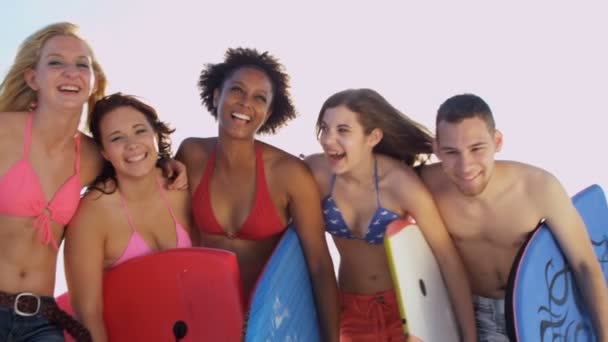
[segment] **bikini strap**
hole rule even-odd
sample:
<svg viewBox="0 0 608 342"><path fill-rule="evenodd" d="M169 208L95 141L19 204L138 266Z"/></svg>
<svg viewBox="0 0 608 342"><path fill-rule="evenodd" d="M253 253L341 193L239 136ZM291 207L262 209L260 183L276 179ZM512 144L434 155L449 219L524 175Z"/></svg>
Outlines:
<svg viewBox="0 0 608 342"><path fill-rule="evenodd" d="M161 194L161 196L165 204L168 209L171 216L176 226L178 223L178 222L175 215L173 210L170 204L164 189L162 185L158 180L157 178L157 183L159 187L159 190Z"/></svg>
<svg viewBox="0 0 608 342"><path fill-rule="evenodd" d="M137 229L136 229L131 216L128 209L126 202L122 194L119 190L117 190L123 209L126 215L130 226L134 232L137 232Z"/></svg>
<svg viewBox="0 0 608 342"><path fill-rule="evenodd" d="M378 181L379 183L378 177L378 173L377 158L374 158L374 172L375 186L377 201L377 205L379 209L381 206L380 201L379 190Z"/></svg>
<svg viewBox="0 0 608 342"><path fill-rule="evenodd" d="M212 150L204 170L203 177L201 180L201 183L205 188L208 193L210 179L213 172L216 155L217 145L215 145Z"/></svg>
<svg viewBox="0 0 608 342"><path fill-rule="evenodd" d="M329 195L332 195L333 194L333 190L335 183L336 179L336 175L334 174L332 174L332 177L330 183L330 188Z"/></svg>
<svg viewBox="0 0 608 342"><path fill-rule="evenodd" d="M33 113L34 112L31 112L28 117L26 123L25 135L24 140L24 154L23 159L27 159L29 156L32 134Z"/></svg>
<svg viewBox="0 0 608 342"><path fill-rule="evenodd" d="M259 183L260 179L264 181L265 182L264 166L262 158L263 158L263 153L262 148L260 144L254 143L256 161L256 173L257 183Z"/></svg>
<svg viewBox="0 0 608 342"><path fill-rule="evenodd" d="M80 168L80 144L81 138L80 140L81 134L77 132L74 138L75 140L75 154L76 152L75 159L75 170L76 174L79 174Z"/></svg>

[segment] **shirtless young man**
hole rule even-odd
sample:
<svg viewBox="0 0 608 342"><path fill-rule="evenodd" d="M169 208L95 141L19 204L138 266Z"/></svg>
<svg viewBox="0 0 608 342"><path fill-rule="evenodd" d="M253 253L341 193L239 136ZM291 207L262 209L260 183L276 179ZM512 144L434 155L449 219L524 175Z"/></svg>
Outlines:
<svg viewBox="0 0 608 342"><path fill-rule="evenodd" d="M560 182L549 172L531 165L510 161L494 161L494 155L502 148L502 133L496 129L492 113L488 105L478 96L467 94L455 96L445 101L439 108L436 120L436 139L434 143L434 151L441 163L425 167L422 171L422 178L432 193L449 232L465 263L473 292L479 341L508 341L505 324L504 307L505 290L510 270L518 250L541 220L545 220L564 252L591 314L598 341L608 341L608 293L600 266L595 257L585 226Z"/></svg>

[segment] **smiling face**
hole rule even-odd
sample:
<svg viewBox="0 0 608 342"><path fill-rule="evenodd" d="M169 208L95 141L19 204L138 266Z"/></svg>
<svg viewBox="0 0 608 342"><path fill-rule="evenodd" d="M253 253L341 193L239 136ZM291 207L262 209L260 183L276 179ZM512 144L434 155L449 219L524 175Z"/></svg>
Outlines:
<svg viewBox="0 0 608 342"><path fill-rule="evenodd" d="M221 89L216 89L214 93L214 104L217 109L220 130L231 136L238 138L252 138L270 115L270 107L273 97L273 93L271 81L265 73L259 69L251 67L242 67L233 72L223 83Z"/></svg>
<svg viewBox="0 0 608 342"><path fill-rule="evenodd" d="M28 69L25 74L26 82L38 95L38 103L47 103L57 107L81 110L83 105L87 102L94 89L95 79L92 63L92 55L84 42L73 36L60 35L50 38L41 49L39 60L34 69Z"/></svg>
<svg viewBox="0 0 608 342"><path fill-rule="evenodd" d="M319 140L333 173L338 174L347 172L353 169L364 159L372 156L373 147L381 140L381 132L377 129L372 130L371 134L366 134L363 127L358 120L358 114L352 111L345 106L341 105L336 107L327 108L323 114L321 122L319 126Z"/></svg>
<svg viewBox="0 0 608 342"><path fill-rule="evenodd" d="M481 194L489 183L494 167L494 154L502 148L502 134L497 130L490 130L484 120L478 117L472 117L457 123L450 123L446 121L440 121L437 126L437 139L434 145L435 153L440 160L444 171L461 193L467 196L475 196Z"/></svg>
<svg viewBox="0 0 608 342"><path fill-rule="evenodd" d="M113 165L117 176L136 178L144 176L148 174L155 169L158 158L158 147L157 134L144 114L130 106L121 106L105 114L100 123L100 130L102 146L102 155Z"/></svg>

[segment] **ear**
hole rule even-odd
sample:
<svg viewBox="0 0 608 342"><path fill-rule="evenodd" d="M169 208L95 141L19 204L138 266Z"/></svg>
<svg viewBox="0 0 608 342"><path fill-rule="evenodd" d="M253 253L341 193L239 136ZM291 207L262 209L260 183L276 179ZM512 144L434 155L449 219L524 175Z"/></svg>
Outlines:
<svg viewBox="0 0 608 342"><path fill-rule="evenodd" d="M383 132L381 129L377 128L374 128L370 133L368 137L368 141L372 147L374 147L382 140L383 136Z"/></svg>
<svg viewBox="0 0 608 342"><path fill-rule="evenodd" d="M36 78L36 71L32 68L28 68L24 73L24 78L27 84L32 90L37 91L39 90L39 86L37 85Z"/></svg>
<svg viewBox="0 0 608 342"><path fill-rule="evenodd" d="M438 156L439 148L437 139L435 136L432 141L432 145L433 153L437 156Z"/></svg>
<svg viewBox="0 0 608 342"><path fill-rule="evenodd" d="M495 148L496 152L500 152L502 148L503 142L503 137L502 133L498 130L496 129L494 133L494 138Z"/></svg>
<svg viewBox="0 0 608 342"><path fill-rule="evenodd" d="M109 160L104 150L102 149L101 148L100 152L102 156L105 160L109 162Z"/></svg>
<svg viewBox="0 0 608 342"><path fill-rule="evenodd" d="M216 88L213 93L213 107L217 109L218 104L220 95L220 92L219 88Z"/></svg>

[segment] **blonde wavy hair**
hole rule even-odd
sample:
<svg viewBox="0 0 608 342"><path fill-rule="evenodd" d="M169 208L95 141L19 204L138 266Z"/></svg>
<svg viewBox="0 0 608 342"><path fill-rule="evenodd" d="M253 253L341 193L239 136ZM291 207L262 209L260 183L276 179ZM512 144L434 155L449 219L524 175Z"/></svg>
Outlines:
<svg viewBox="0 0 608 342"><path fill-rule="evenodd" d="M71 36L83 42L91 54L92 58L92 66L95 74L96 84L95 88L88 101L88 113L90 113L96 102L104 96L107 84L106 76L94 55L92 50L88 44L78 33L78 26L74 24L66 22L50 24L49 25L35 32L24 40L19 47L13 64L5 77L0 84L0 112L19 111L28 111L34 106L37 101L37 93L28 86L25 79L25 72L29 69L34 69L39 61L42 48L48 40L56 36Z"/></svg>

